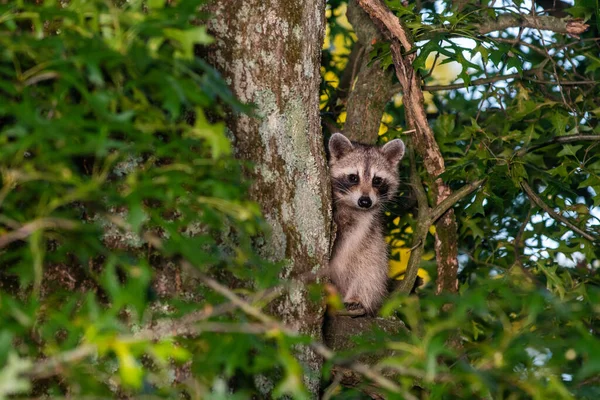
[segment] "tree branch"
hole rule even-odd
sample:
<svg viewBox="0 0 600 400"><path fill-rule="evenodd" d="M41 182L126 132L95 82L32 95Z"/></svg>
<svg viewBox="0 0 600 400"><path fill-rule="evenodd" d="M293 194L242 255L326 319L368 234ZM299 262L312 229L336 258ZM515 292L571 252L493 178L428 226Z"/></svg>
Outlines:
<svg viewBox="0 0 600 400"><path fill-rule="evenodd" d="M566 218L560 214L556 212L550 207L542 201L542 200L533 190L525 180L522 180L520 184L523 189L531 201L550 215L554 219L559 222L586 239L590 241L595 243L598 239L593 235L578 227L571 222Z"/></svg>
<svg viewBox="0 0 600 400"><path fill-rule="evenodd" d="M280 327L275 323L235 323L213 322L204 322L199 324L195 322L180 321L173 324L173 329L162 332L159 330L147 329L140 333L132 335L124 335L116 337L114 340L118 342L136 342L166 339L171 337L187 335L197 336L204 332L227 333L264 334ZM69 351L63 352L35 364L24 374L31 379L44 379L59 374L62 368L65 364L76 363L97 353L98 349L97 345L93 344L83 344ZM232 303L227 303L223 305L230 307Z"/></svg>
<svg viewBox="0 0 600 400"><path fill-rule="evenodd" d="M482 179L467 184L462 187L458 190L454 192L450 195L443 201L436 206L431 212L430 217L430 223L435 223L445 212L459 201L473 192L479 188L487 179Z"/></svg>
<svg viewBox="0 0 600 400"><path fill-rule="evenodd" d="M533 78L530 78L529 80L536 83L560 86L570 86L593 85L597 85L598 81L591 80L569 81L562 81L541 80Z"/></svg>
<svg viewBox="0 0 600 400"><path fill-rule="evenodd" d="M203 331L210 331L214 330L221 331L228 327L212 325L205 325L199 326L198 323L211 317L220 315L234 310L238 307L231 303L225 303L214 307L210 307L199 311L188 314L178 319L161 319L155 322L154 326L148 327L132 335L126 336L120 336L115 340L122 341L129 341L158 340L176 336L187 335L197 335ZM66 364L78 362L90 356L94 355L97 351L97 346L94 344L83 344L73 349L50 357L39 361L25 374L32 379L42 379L61 373L61 367ZM238 333L241 328L229 327L229 331L235 330Z"/></svg>
<svg viewBox="0 0 600 400"><path fill-rule="evenodd" d="M65 364L78 362L96 353L97 351L97 346L92 344L84 344L72 350L65 352L35 363L30 370L24 374L31 379L41 379L50 377L59 373L61 367Z"/></svg>
<svg viewBox="0 0 600 400"><path fill-rule="evenodd" d="M558 33L566 34L577 37L588 29L589 25L584 23L582 19L573 19L567 20L549 16L540 16L528 14L504 14L499 16L496 20L489 20L475 26L477 31L481 34L486 34L496 31L505 30L512 27L520 27L552 31Z"/></svg>
<svg viewBox="0 0 600 400"><path fill-rule="evenodd" d="M70 220L58 218L40 218L25 224L15 230L0 236L0 249L16 241L25 239L35 232L39 230L54 229L73 230L77 229L80 225Z"/></svg>
<svg viewBox="0 0 600 400"><path fill-rule="evenodd" d="M539 282L537 280L529 270L525 268L525 266L522 261L521 248L524 243L523 238L524 233L527 225L530 219L534 208L534 206L532 203L527 214L513 242L514 251L515 263L520 269L527 279L539 286Z"/></svg>
<svg viewBox="0 0 600 400"><path fill-rule="evenodd" d="M501 38L493 38L493 41L503 43L511 44L513 47L517 45L525 46L526 47L545 57L547 56L547 52L539 47L529 43L522 41L520 37L518 38L513 39Z"/></svg>
<svg viewBox="0 0 600 400"><path fill-rule="evenodd" d="M521 149L516 152L516 157L522 157L527 153L541 148L555 144L562 144L575 142L582 141L600 141L600 135L569 135L567 136L561 136L555 137L549 141L542 143L536 144L530 147Z"/></svg>
<svg viewBox="0 0 600 400"><path fill-rule="evenodd" d="M430 226L436 222L442 215L456 203L476 190L485 182L485 179L475 181L465 185L459 190L454 192L434 208L429 208L426 195L419 177L414 160L414 154L410 150L411 166L411 185L415 191L419 209L415 233L413 237L413 244L404 277L397 290L401 293L407 294L411 292L414 286L420 264L425 242Z"/></svg>
<svg viewBox="0 0 600 400"><path fill-rule="evenodd" d="M517 73L510 74L504 75L499 75L487 78L482 78L470 81L469 84L461 83L452 84L446 85L422 85L422 90L432 92L437 91L458 89L475 86L483 85L505 80L512 79L518 79L528 75L534 74L537 71L533 70L529 70L527 71L523 71L523 74ZM394 85L396 90L400 91L399 85Z"/></svg>
<svg viewBox="0 0 600 400"><path fill-rule="evenodd" d="M385 4L378 0L357 0L358 4L368 13L370 17L378 23L383 24L391 36L399 40L402 45L408 53L413 48L413 40L403 26L398 18Z"/></svg>
<svg viewBox="0 0 600 400"><path fill-rule="evenodd" d="M397 290L401 293L407 294L411 292L415 283L420 265L426 239L431 223L431 210L428 203L427 196L423 187L416 165L414 152L410 146L409 151L411 171L411 186L415 192L418 205L418 215L416 225L415 233L413 237L413 244L404 276Z"/></svg>
<svg viewBox="0 0 600 400"><path fill-rule="evenodd" d="M575 85L594 85L599 82L591 80L573 81L562 81L558 82L535 79L536 78L525 78L539 72L538 68L531 70L527 70L522 73L516 73L504 75L498 75L486 78L475 79L466 84L465 82L446 85L421 85L422 90L430 92L439 91L459 89L483 85L497 82L512 79L518 79L516 80L526 79L532 82L543 84L564 85L574 86ZM391 87L390 92L390 96L391 96L401 91L401 84L396 84Z"/></svg>

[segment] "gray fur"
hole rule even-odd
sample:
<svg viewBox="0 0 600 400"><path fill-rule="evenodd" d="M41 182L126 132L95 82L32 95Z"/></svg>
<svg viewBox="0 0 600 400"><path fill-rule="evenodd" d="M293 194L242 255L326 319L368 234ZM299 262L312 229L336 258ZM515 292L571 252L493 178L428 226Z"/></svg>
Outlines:
<svg viewBox="0 0 600 400"><path fill-rule="evenodd" d="M372 146L351 142L343 134L335 133L329 141L330 159L329 165L333 187L334 219L337 225L337 235L330 262L330 275L334 284L340 292L345 303L360 303L367 312L373 313L378 309L387 293L388 265L388 250L384 237L381 216L384 203L392 199L398 188L399 180L397 167L404 154L405 148L404 143L398 139L389 142L381 147ZM358 206L358 199L368 196L373 205L367 209ZM383 184L375 185L373 181L374 177L382 178ZM351 182L349 175L358 175L358 182Z"/></svg>

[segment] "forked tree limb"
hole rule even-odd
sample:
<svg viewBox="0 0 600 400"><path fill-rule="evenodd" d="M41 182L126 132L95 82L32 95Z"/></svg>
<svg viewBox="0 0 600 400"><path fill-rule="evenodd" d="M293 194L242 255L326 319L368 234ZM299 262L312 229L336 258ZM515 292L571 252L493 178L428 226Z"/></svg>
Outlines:
<svg viewBox="0 0 600 400"><path fill-rule="evenodd" d="M409 151L411 162L411 185L416 195L419 211L416 223L416 227L413 239L413 244L406 269L404 273L404 277L397 290L402 293L407 294L411 292L414 287L420 265L426 239L430 226L436 222L444 213L458 202L475 191L483 185L485 179L479 180L466 184L458 190L454 192L442 202L432 209L428 205L427 196L421 182L414 160L414 155L410 149Z"/></svg>

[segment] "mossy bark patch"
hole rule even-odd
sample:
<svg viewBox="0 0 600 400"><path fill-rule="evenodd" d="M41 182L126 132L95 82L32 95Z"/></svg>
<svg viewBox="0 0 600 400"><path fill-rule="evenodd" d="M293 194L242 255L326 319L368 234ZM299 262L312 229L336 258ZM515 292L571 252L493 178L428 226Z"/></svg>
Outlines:
<svg viewBox="0 0 600 400"><path fill-rule="evenodd" d="M320 58L324 32L324 1L304 0L291 4L284 0L232 2L221 0L213 3L206 9L214 16L209 23L210 29L216 40L208 52L208 59L223 75L237 97L241 100L255 105L255 115L231 115L228 126L234 137L235 153L239 158L250 161L254 167L247 174L253 181L250 194L260 205L272 231L259 248L262 255L274 261L287 261L281 278L292 278L325 268L328 262L331 217L330 195L319 113ZM320 340L324 307L322 302L310 302L305 284L297 281L273 308L285 323ZM314 371L306 381L314 395L318 393L321 359L308 348L298 349L299 359Z"/></svg>

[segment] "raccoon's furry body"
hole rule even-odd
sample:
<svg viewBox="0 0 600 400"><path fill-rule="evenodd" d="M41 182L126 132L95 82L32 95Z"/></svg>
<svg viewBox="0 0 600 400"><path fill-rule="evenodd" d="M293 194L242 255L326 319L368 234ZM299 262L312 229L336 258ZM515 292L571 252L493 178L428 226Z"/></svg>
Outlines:
<svg viewBox="0 0 600 400"><path fill-rule="evenodd" d="M399 181L397 168L406 148L400 139L393 140L381 147L371 146L350 142L343 134L335 133L329 141L330 159L330 171L332 182L334 206L334 219L337 225L337 235L330 262L330 275L333 282L342 295L345 303L359 303L368 313L374 313L380 305L387 292L388 252L383 232L382 211L385 202L391 200L398 187Z"/></svg>

